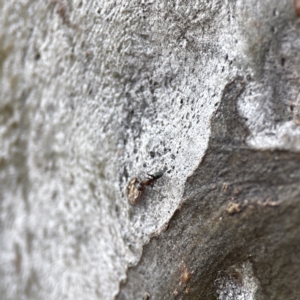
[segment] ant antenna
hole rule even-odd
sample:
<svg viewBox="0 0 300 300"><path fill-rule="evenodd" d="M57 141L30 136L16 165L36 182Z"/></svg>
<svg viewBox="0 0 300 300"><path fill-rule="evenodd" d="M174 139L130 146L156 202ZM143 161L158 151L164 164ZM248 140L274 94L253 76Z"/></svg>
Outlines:
<svg viewBox="0 0 300 300"><path fill-rule="evenodd" d="M166 197L158 191L157 191L154 189L151 190L159 194L163 197Z"/></svg>

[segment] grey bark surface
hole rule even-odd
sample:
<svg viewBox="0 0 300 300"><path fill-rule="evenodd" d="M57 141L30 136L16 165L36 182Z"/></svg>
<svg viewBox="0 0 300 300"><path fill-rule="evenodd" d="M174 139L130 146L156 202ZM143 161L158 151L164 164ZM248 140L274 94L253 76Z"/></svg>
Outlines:
<svg viewBox="0 0 300 300"><path fill-rule="evenodd" d="M292 0L140 1L113 1L53 0L47 1L9 0L0 2L0 245L0 299L213 299L223 300L300 299L299 276L300 260L300 95L300 21L295 12ZM160 170L165 174L155 181L153 188L146 185L138 205L131 206L126 197L126 188L130 179L137 177L142 181Z"/></svg>

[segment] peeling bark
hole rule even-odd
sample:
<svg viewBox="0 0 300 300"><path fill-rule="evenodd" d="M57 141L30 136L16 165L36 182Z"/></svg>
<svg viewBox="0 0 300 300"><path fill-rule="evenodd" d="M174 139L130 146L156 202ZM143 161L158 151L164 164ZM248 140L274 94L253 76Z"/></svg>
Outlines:
<svg viewBox="0 0 300 300"><path fill-rule="evenodd" d="M129 269L127 282L122 285L118 299L142 298L144 293L150 293L154 299L212 299L216 297L220 299L294 299L298 297L298 277L300 241L299 236L299 204L300 154L286 151L259 151L251 149L244 143L247 131L237 113L236 102L247 83L240 77L225 87L221 103L211 122L212 133L207 151L198 167L186 183L183 203L171 219L167 230L152 238L145 247L141 260L138 265ZM229 203L234 203L240 207L233 215L227 208Z"/></svg>

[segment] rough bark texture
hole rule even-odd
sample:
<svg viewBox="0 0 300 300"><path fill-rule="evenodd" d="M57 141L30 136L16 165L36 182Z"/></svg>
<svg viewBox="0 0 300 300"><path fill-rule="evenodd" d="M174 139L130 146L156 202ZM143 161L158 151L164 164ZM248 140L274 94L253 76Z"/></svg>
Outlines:
<svg viewBox="0 0 300 300"><path fill-rule="evenodd" d="M136 1L53 1L8 0L0 2L0 219L0 299L214 299L300 299L299 276L300 260L300 98L299 94L300 62L300 23L291 0ZM146 186L139 203L134 207L127 202L125 191L128 183L133 176L143 180L147 175L162 170L165 174L151 186Z"/></svg>

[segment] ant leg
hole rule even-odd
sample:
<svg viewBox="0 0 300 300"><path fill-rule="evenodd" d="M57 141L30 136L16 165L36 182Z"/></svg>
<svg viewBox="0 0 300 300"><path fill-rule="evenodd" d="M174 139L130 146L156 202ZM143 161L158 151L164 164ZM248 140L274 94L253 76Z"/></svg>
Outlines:
<svg viewBox="0 0 300 300"><path fill-rule="evenodd" d="M163 197L166 197L158 191L157 191L154 189L151 190L159 194Z"/></svg>

